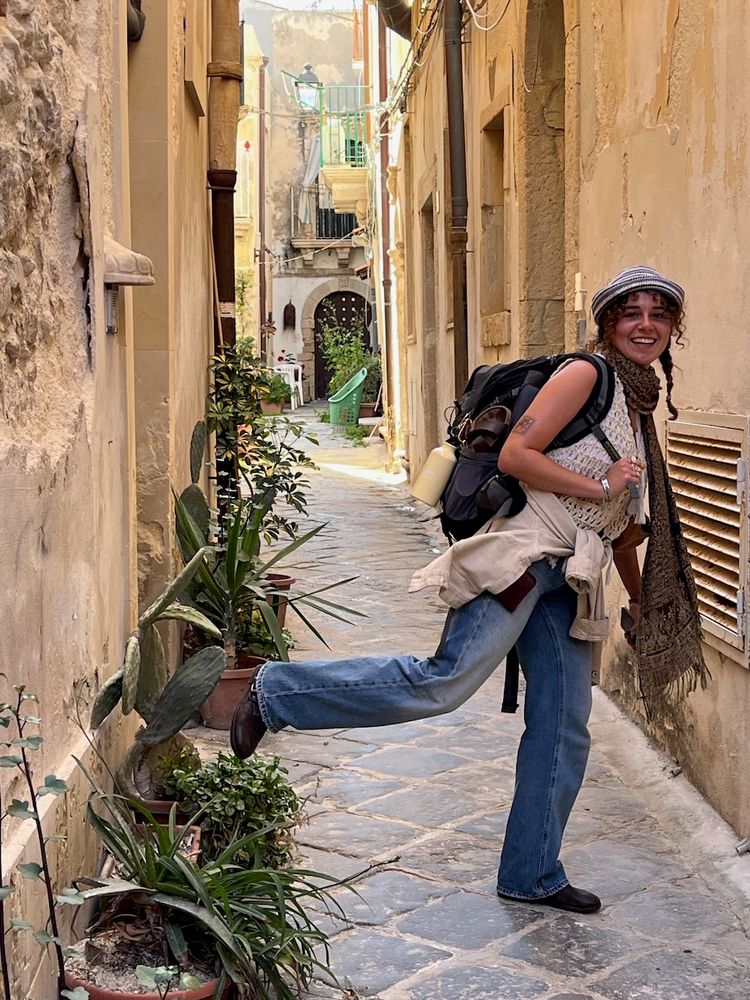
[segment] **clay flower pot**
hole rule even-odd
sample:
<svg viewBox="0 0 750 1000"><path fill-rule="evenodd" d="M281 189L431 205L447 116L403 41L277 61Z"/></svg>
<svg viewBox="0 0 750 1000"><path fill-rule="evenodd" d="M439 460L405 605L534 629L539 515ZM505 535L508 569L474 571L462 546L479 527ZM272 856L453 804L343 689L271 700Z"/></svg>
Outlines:
<svg viewBox="0 0 750 1000"><path fill-rule="evenodd" d="M65 975L67 988L72 989L82 987L88 992L89 1000L160 1000L160 995L154 992L144 993L131 993L118 990L114 991L91 984L67 972ZM213 997L216 990L217 980L211 980L197 988L184 990L170 990L168 994L169 1000L209 1000ZM225 999L228 995L229 985L222 994Z"/></svg>
<svg viewBox="0 0 750 1000"><path fill-rule="evenodd" d="M279 415L282 413L284 406L284 402L272 402L263 400L261 403L261 412L266 415Z"/></svg>
<svg viewBox="0 0 750 1000"><path fill-rule="evenodd" d="M237 653L237 662L242 664L242 668L223 671L215 688L201 706L201 714L205 725L210 729L229 730L235 708L244 695L257 667L267 661L265 658L252 656L242 653Z"/></svg>
<svg viewBox="0 0 750 1000"><path fill-rule="evenodd" d="M296 580L287 574L275 573L268 573L265 578L272 584L275 590L280 591L289 591ZM287 611L287 602L286 598L280 595L275 595L270 597L269 602L272 609L276 614L280 627L284 627Z"/></svg>

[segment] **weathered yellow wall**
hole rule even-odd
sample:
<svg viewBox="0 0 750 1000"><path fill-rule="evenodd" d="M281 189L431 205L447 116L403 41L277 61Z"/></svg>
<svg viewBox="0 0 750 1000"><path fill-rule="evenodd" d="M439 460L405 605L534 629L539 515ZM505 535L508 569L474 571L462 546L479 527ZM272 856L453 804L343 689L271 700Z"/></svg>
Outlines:
<svg viewBox="0 0 750 1000"><path fill-rule="evenodd" d="M81 820L89 786L71 755L93 762L87 744L71 721L73 680L87 676L94 690L117 668L138 607L136 548L139 508L144 515L141 573L146 590L157 585L150 565L161 558L164 575L171 569L170 485L187 481L189 432L203 410L209 323L205 173L205 123L186 100L183 76L183 0L148 7L144 39L135 46L126 44L125 0L11 0L0 24L0 373L3 410L0 437L4 589L1 671L39 696L43 748L33 757L37 779L54 772L68 780L72 791L61 799L44 798L41 813L47 832L66 834L67 842L48 846L60 887L96 870L100 846ZM107 234L155 259L157 286L134 292L121 290L118 334L106 334L104 316L104 238ZM15 864L39 859L30 825L6 823L3 882L15 888L9 904L12 914L43 924L40 885L19 879ZM29 933L12 937L13 965L19 996L51 997L48 961ZM134 728L115 719L101 733L101 750L116 765ZM12 770L0 770L3 796L26 797ZM199 74L205 75L205 43Z"/></svg>
<svg viewBox="0 0 750 1000"><path fill-rule="evenodd" d="M148 26L140 42L130 49L130 142L134 243L154 261L156 286L134 292L136 400L139 416L137 442L139 584L143 602L155 597L175 568L174 524L170 488L182 488L188 481L189 438L195 421L202 416L207 382L205 360L210 339L211 317L208 246L208 214L206 184L207 146L206 118L198 116L185 88L183 63L185 0L176 0L149 11ZM210 33L206 30L199 64L205 68L209 55Z"/></svg>
<svg viewBox="0 0 750 1000"><path fill-rule="evenodd" d="M624 5L617 0L546 0L512 5L490 33L468 26L463 47L469 206L468 276L469 366L573 348L581 342L593 292L623 267L643 262L664 270L687 289L687 345L674 355L678 367L674 397L679 408L746 416L750 411L750 385L744 365L750 248L750 215L745 209L750 163L747 132L750 80L745 63L750 39L750 16L745 5L676 0ZM436 332L434 348L425 334L425 269L419 210L432 191L434 204L447 205L448 195L441 150L446 117L442 35L438 29L413 76L403 121L410 137L400 150L398 181L399 216L403 221L404 290L402 306L401 377L411 394L406 441L412 478L446 427L441 410L452 398L452 338L447 322L450 295L441 217L434 212ZM672 709L673 722L651 732L670 750L709 799L740 832L750 830L750 781L743 750L750 740L750 674L706 646L713 684ZM601 685L638 717L640 711L623 642L614 637L605 654ZM586 292L583 312L575 309L575 274ZM498 165L486 159L487 151L505 161L488 189L487 178ZM503 141L482 132L489 126L497 129L502 115ZM618 621L621 594L612 594L612 618Z"/></svg>
<svg viewBox="0 0 750 1000"><path fill-rule="evenodd" d="M744 5L666 1L632 9L613 2L595 4L595 14L581 4L581 95L580 268L591 293L623 266L643 262L663 270L686 287L687 347L674 353L678 367L674 396L678 408L746 415L750 412L750 381L742 360L746 354L745 315L747 311L750 216L745 208L750 166L747 125L750 84L746 63L750 30L750 16ZM741 834L750 829L750 777L745 758L750 735L750 676L746 669L705 647L713 679L708 689L671 708L672 721L655 731L707 797ZM634 712L639 711L621 643L617 639L605 660L601 684Z"/></svg>
<svg viewBox="0 0 750 1000"><path fill-rule="evenodd" d="M0 23L0 320L3 348L0 359L3 408L0 441L4 593L1 668L8 676L0 698L10 698L9 684L22 683L39 697L43 747L34 757L36 779L53 772L68 779L74 791L62 800L41 799L46 830L69 835L68 842L48 847L61 884L95 865L99 847L79 824L88 789L70 754L87 757L87 747L69 720L73 679L88 676L95 685L114 671L131 621L133 595L130 466L132 427L127 302L122 303L120 335L106 335L103 304L103 236L106 231L123 240L121 189L116 190L112 110L118 54L124 42L117 10L100 0L29 3L14 0ZM14 868L19 860L39 860L30 824L5 824L4 883L14 886L9 909L43 926L40 886L22 880ZM52 995L44 983L28 992L44 954L29 933L10 940L20 995ZM14 770L1 771L3 800L27 797ZM115 755L121 747L111 741L107 749Z"/></svg>

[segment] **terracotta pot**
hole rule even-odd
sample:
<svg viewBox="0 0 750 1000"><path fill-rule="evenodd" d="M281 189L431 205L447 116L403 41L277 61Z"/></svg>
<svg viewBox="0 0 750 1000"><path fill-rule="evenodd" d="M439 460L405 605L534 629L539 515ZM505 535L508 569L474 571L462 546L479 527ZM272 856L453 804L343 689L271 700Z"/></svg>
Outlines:
<svg viewBox="0 0 750 1000"><path fill-rule="evenodd" d="M265 578L271 583L276 591L289 591L296 580L289 575L277 573L268 573ZM272 595L269 602L277 617L280 626L284 626L286 620L287 608L287 599L280 595Z"/></svg>
<svg viewBox="0 0 750 1000"><path fill-rule="evenodd" d="M160 1000L160 995L154 992L144 993L129 993L118 990L114 991L91 984L67 972L65 976L67 988L72 989L82 987L88 992L89 1000ZM216 990L217 980L212 980L195 989L181 990L170 990L168 995L171 1000L209 1000L213 997ZM229 984L221 995L226 999L229 994Z"/></svg>
<svg viewBox="0 0 750 1000"><path fill-rule="evenodd" d="M261 401L261 412L266 415L278 415L282 413L284 406L284 402L275 402Z"/></svg>
<svg viewBox="0 0 750 1000"><path fill-rule="evenodd" d="M377 402L364 402L360 403L359 418L367 418L375 416L375 412L377 407Z"/></svg>
<svg viewBox="0 0 750 1000"><path fill-rule="evenodd" d="M265 662L267 658L251 656L247 654L238 654L238 659L242 656L241 662L248 665L240 669L224 670L215 688L201 706L201 714L205 725L211 729L229 730L235 708L245 693L257 666Z"/></svg>
<svg viewBox="0 0 750 1000"><path fill-rule="evenodd" d="M143 798L139 800L142 805L152 813L154 817L160 824L165 825L168 821L171 809L176 800L166 799L147 799ZM178 823L185 823L189 817L178 807L176 818ZM136 814L136 821L142 820L141 814Z"/></svg>

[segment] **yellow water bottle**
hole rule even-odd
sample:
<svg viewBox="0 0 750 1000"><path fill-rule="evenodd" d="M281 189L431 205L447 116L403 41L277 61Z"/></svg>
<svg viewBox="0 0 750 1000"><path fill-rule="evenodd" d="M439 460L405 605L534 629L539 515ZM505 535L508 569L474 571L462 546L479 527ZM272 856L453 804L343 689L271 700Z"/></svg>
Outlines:
<svg viewBox="0 0 750 1000"><path fill-rule="evenodd" d="M455 467L457 459L454 446L447 442L432 450L411 489L411 496L431 506L435 506L439 501Z"/></svg>

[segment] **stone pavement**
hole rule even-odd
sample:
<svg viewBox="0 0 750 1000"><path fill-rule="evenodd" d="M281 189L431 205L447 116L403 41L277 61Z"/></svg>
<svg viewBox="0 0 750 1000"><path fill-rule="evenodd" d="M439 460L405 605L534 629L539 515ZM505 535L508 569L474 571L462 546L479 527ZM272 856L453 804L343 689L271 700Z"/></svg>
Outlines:
<svg viewBox="0 0 750 1000"><path fill-rule="evenodd" d="M309 1000L374 996L387 1000L742 1000L750 997L750 856L737 857L732 848L738 839L665 758L596 690L592 724L593 746L587 778L568 827L563 858L572 882L600 893L605 905L597 915L577 917L543 907L499 901L494 890L503 827L513 790L513 763L523 717L500 714L502 671L453 714L394 727L308 733L284 732L263 740L262 752L282 756L297 791L307 798L307 819L297 833L305 864L335 876L351 875L374 862L399 858L356 883L357 893L336 891L345 915L323 914L321 923L331 936L331 964L341 988L321 979ZM311 505L312 519L327 521L325 530L294 554L293 573L308 584L358 577L330 596L369 615L355 626L317 618L335 657L391 651L434 652L445 612L433 591L406 596L410 574L430 559L440 544L434 527L420 522L404 486L382 472L383 444L361 449L348 446L323 425L315 425L322 435ZM326 651L314 637L295 628L299 641L292 658L321 658ZM225 744L225 735L202 730L210 747Z"/></svg>

